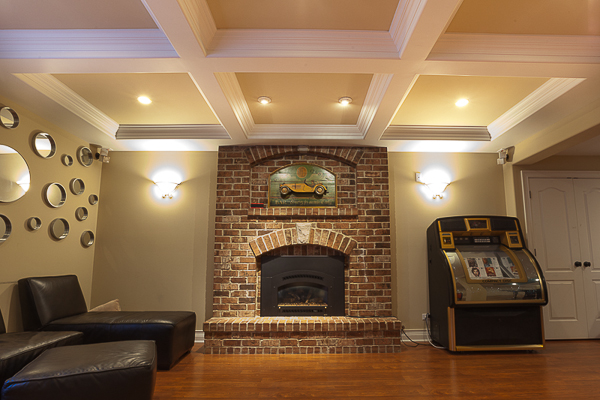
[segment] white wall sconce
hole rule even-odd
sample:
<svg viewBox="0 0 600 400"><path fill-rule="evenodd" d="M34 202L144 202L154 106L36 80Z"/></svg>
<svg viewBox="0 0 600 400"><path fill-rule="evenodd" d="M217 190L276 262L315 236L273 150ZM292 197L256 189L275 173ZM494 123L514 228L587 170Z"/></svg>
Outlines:
<svg viewBox="0 0 600 400"><path fill-rule="evenodd" d="M160 194L161 194L163 199L167 198L172 199L175 191L179 186L182 182L176 183L178 182L167 182L161 181L159 182L154 182L155 184L158 188Z"/></svg>
<svg viewBox="0 0 600 400"><path fill-rule="evenodd" d="M433 199L442 199L444 196L444 192L449 184L451 183L435 177L436 176L426 178L424 179L419 171L415 175L416 182L420 183L426 186L429 190L431 194Z"/></svg>

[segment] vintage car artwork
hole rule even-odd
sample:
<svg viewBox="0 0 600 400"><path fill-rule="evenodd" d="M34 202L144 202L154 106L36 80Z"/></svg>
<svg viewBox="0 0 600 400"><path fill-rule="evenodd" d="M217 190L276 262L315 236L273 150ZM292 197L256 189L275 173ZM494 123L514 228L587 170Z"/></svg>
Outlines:
<svg viewBox="0 0 600 400"><path fill-rule="evenodd" d="M326 193L327 189L325 185L318 183L312 182L312 185L305 182L299 183L283 183L279 186L279 190L282 195L287 195L293 192L298 193L314 193L320 196Z"/></svg>

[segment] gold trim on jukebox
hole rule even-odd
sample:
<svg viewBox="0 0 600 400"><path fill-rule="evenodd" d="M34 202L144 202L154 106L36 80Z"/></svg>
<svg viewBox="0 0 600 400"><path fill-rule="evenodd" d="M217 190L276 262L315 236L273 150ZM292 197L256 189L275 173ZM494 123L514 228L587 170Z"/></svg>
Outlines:
<svg viewBox="0 0 600 400"><path fill-rule="evenodd" d="M441 248L444 249L454 249L455 247L453 236L452 232L440 232L440 238Z"/></svg>
<svg viewBox="0 0 600 400"><path fill-rule="evenodd" d="M453 351L457 351L456 345L455 328L455 317L454 308L448 306L448 350Z"/></svg>
<svg viewBox="0 0 600 400"><path fill-rule="evenodd" d="M467 228L467 231L491 231L491 227L490 220L489 218L465 218L465 224Z"/></svg>
<svg viewBox="0 0 600 400"><path fill-rule="evenodd" d="M542 349L544 346L544 344L524 344L522 345L492 345L470 346L456 346L456 351L492 351L515 350L531 350Z"/></svg>
<svg viewBox="0 0 600 400"><path fill-rule="evenodd" d="M506 231L503 236L501 236L501 243L510 248L522 248L523 246L520 236L518 231Z"/></svg>

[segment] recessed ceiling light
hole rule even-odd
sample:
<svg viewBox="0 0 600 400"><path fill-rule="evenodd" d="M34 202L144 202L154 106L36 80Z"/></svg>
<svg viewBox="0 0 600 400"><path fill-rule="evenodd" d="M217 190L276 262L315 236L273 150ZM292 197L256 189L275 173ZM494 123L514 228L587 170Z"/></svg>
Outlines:
<svg viewBox="0 0 600 400"><path fill-rule="evenodd" d="M260 103L265 105L271 103L271 98L266 96L260 96L258 99L258 100Z"/></svg>
<svg viewBox="0 0 600 400"><path fill-rule="evenodd" d="M338 100L341 105L345 106L349 105L352 101L352 98L350 97L342 97Z"/></svg>
<svg viewBox="0 0 600 400"><path fill-rule="evenodd" d="M145 96L139 96L137 99L140 103L148 105L147 104L153 103L151 102L153 101L149 98Z"/></svg>
<svg viewBox="0 0 600 400"><path fill-rule="evenodd" d="M467 105L469 102L469 100L464 98L457 100L455 104L455 105L459 107L463 107Z"/></svg>

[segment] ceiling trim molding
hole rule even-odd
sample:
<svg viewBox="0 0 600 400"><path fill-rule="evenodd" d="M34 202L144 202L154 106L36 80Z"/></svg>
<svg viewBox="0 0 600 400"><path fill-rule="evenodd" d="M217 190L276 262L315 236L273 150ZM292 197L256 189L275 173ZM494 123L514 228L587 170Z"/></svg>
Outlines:
<svg viewBox="0 0 600 400"><path fill-rule="evenodd" d="M364 139L364 133L358 129L357 125L334 125L312 124L256 124L253 130L248 136L249 139L268 139L272 140L279 139L334 139L351 140Z"/></svg>
<svg viewBox="0 0 600 400"><path fill-rule="evenodd" d="M493 140L498 137L541 109L586 79L579 78L551 78L546 82L490 124L488 128Z"/></svg>
<svg viewBox="0 0 600 400"><path fill-rule="evenodd" d="M391 125L385 131L380 140L455 140L478 141L490 141L491 137L486 126L461 126L427 125Z"/></svg>
<svg viewBox="0 0 600 400"><path fill-rule="evenodd" d="M224 127L217 124L204 125L196 124L175 124L153 125L142 125L124 124L119 126L116 136L116 140L137 139L231 139Z"/></svg>
<svg viewBox="0 0 600 400"><path fill-rule="evenodd" d="M42 30L0 30L0 59L38 59L42 58L53 59L96 58L178 58L177 53L168 39L160 29L73 29L69 30L53 29L44 29Z"/></svg>
<svg viewBox="0 0 600 400"><path fill-rule="evenodd" d="M367 59L398 58L398 51L388 32L364 31L294 30L254 29L218 29L210 45L209 56L228 57L325 57L362 58Z"/></svg>
<svg viewBox="0 0 600 400"><path fill-rule="evenodd" d="M428 56L428 60L453 61L490 61L517 62L600 63L600 36L562 35L534 35L446 33L442 35Z"/></svg>
<svg viewBox="0 0 600 400"><path fill-rule="evenodd" d="M255 126L254 121L238 81L235 73L215 73L216 80L219 84L237 119L241 126L246 137L249 138Z"/></svg>
<svg viewBox="0 0 600 400"><path fill-rule="evenodd" d="M401 58L414 29L425 6L428 0L408 0L404 1L400 1L391 24L389 32L396 47L399 57Z"/></svg>
<svg viewBox="0 0 600 400"><path fill-rule="evenodd" d="M377 111L381 103L389 85L393 77L393 74L374 74L368 90L356 124L359 131L363 132L363 138L369 129Z"/></svg>
<svg viewBox="0 0 600 400"><path fill-rule="evenodd" d="M205 56L209 54L209 47L217 31L216 25L208 4L206 0L178 0L178 2Z"/></svg>
<svg viewBox="0 0 600 400"><path fill-rule="evenodd" d="M49 74L37 74L27 73L25 74L13 74L18 78L79 117L102 132L114 138L116 132L119 127L118 123L92 105L53 76Z"/></svg>

